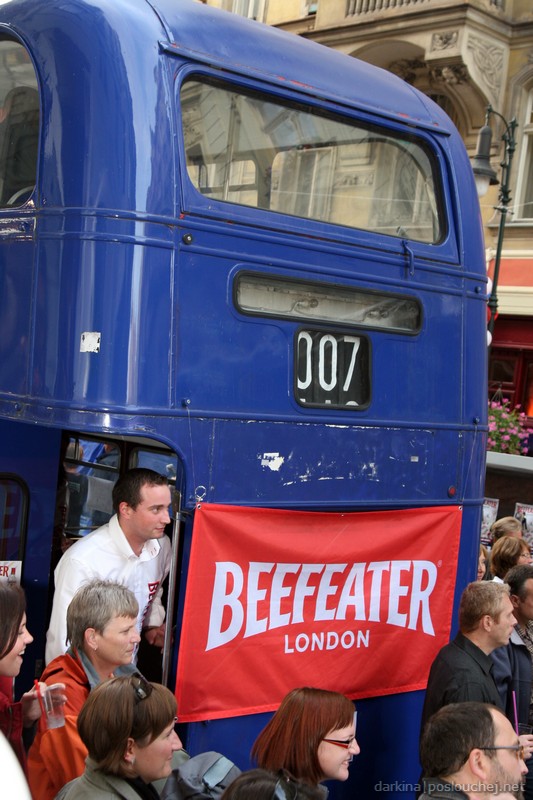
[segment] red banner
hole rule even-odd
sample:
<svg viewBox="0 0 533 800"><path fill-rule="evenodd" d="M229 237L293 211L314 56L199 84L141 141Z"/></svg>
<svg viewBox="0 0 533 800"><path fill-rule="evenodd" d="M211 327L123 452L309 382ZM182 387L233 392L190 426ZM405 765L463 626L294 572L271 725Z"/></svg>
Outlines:
<svg viewBox="0 0 533 800"><path fill-rule="evenodd" d="M196 510L179 656L176 692L180 722L197 721L275 710L288 690L305 685L339 691L353 699L391 694L425 688L429 668L438 650L449 640L461 524L461 508L455 507L348 513L307 512L202 504Z"/></svg>

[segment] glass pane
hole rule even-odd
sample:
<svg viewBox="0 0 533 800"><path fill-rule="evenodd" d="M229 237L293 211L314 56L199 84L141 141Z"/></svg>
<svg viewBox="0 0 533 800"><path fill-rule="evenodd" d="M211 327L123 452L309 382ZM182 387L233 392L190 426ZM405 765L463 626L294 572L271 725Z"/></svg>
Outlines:
<svg viewBox="0 0 533 800"><path fill-rule="evenodd" d="M522 192L517 211L518 218L528 219L533 217L533 135L524 136L524 138L527 149L527 153L525 161L525 167L521 182Z"/></svg>
<svg viewBox="0 0 533 800"><path fill-rule="evenodd" d="M30 59L24 47L15 41L5 39L0 42L0 207L20 206L29 199L35 187L38 150L39 126L39 98L35 73Z"/></svg>
<svg viewBox="0 0 533 800"><path fill-rule="evenodd" d="M217 84L190 80L183 85L181 95L182 119L188 175L195 188L210 201L230 202L296 216L432 243L440 240L445 228L441 214L433 164L424 145L416 138L401 138L383 129L366 127L317 114L296 106L284 106L258 95L248 95Z"/></svg>
<svg viewBox="0 0 533 800"><path fill-rule="evenodd" d="M492 382L504 384L513 384L514 380L516 363L516 359L507 357L493 356L491 359L489 369L489 380Z"/></svg>
<svg viewBox="0 0 533 800"><path fill-rule="evenodd" d="M82 536L106 523L113 514L112 499L112 488L119 476L120 462L120 450L115 444L93 440L83 440L71 437L66 452L64 464L67 478L68 492L67 506L68 510L66 532L68 536Z"/></svg>
<svg viewBox="0 0 533 800"><path fill-rule="evenodd" d="M0 561L22 561L25 532L25 524L27 503L24 489L17 481L7 478L0 478ZM1 576L9 579L9 574Z"/></svg>
<svg viewBox="0 0 533 800"><path fill-rule="evenodd" d="M263 22L264 14L264 0L230 0L229 5L229 10L236 14Z"/></svg>
<svg viewBox="0 0 533 800"><path fill-rule="evenodd" d="M371 328L408 332L416 332L421 328L422 310L420 302L414 298L385 293L300 281L291 281L264 274L240 273L235 280L235 294L237 307L246 313L301 320L305 319Z"/></svg>
<svg viewBox="0 0 533 800"><path fill-rule="evenodd" d="M160 474L166 476L170 483L175 483L177 474L177 455L170 451L155 451L149 450L137 449L133 452L130 467L137 467L141 467L151 469Z"/></svg>
<svg viewBox="0 0 533 800"><path fill-rule="evenodd" d="M524 395L522 406L527 416L533 417L533 363L528 363L526 366L526 373Z"/></svg>

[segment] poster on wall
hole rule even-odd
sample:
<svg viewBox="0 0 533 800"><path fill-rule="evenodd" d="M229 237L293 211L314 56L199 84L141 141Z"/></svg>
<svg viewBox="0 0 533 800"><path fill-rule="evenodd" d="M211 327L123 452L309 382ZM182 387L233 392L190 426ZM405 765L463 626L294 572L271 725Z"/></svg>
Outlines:
<svg viewBox="0 0 533 800"><path fill-rule="evenodd" d="M22 561L0 561L0 581L7 582L14 582L20 584L22 568Z"/></svg>
<svg viewBox="0 0 533 800"><path fill-rule="evenodd" d="M489 498L485 498L484 501L483 508L481 532L481 543L487 547L492 546L492 540L490 534L490 528L497 518L499 503L499 499Z"/></svg>
<svg viewBox="0 0 533 800"><path fill-rule="evenodd" d="M338 691L353 699L425 689L430 666L438 650L449 641L462 515L460 506L349 513L307 512L202 504L196 508L179 656L176 689L180 718L185 723L275 710L287 692L304 684Z"/></svg>
<svg viewBox="0 0 533 800"><path fill-rule="evenodd" d="M515 510L514 515L521 523L523 536L526 540L531 548L533 547L533 505L517 502L515 505Z"/></svg>

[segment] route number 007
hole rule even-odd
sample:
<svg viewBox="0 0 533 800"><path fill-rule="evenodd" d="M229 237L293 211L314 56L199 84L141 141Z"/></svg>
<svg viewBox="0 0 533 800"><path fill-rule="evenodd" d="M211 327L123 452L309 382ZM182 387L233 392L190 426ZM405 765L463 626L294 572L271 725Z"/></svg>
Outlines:
<svg viewBox="0 0 533 800"><path fill-rule="evenodd" d="M302 403L314 405L333 405L338 407L357 406L368 402L368 344L366 339L358 336L335 333L325 333L321 331L300 331L297 335L296 360L297 371L296 387L298 400Z"/></svg>

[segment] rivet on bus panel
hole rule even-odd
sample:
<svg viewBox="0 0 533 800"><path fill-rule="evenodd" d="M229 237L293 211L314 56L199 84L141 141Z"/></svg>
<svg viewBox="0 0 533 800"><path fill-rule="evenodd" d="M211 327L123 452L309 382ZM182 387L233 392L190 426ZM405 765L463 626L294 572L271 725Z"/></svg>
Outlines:
<svg viewBox="0 0 533 800"><path fill-rule="evenodd" d="M193 240L193 238L191 234L187 233L182 236L182 242L187 245L188 245L192 244Z"/></svg>

